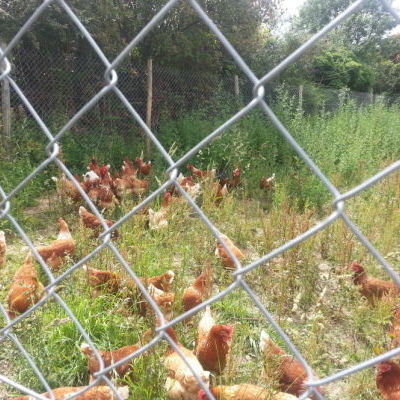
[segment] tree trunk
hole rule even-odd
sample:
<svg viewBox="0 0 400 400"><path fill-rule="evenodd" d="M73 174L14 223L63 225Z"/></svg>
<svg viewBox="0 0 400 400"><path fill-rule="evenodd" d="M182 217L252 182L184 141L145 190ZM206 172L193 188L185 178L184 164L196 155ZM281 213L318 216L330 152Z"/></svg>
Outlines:
<svg viewBox="0 0 400 400"><path fill-rule="evenodd" d="M152 113L153 91L153 63L151 58L149 58L147 64L147 98L146 119L146 123L150 130L151 129L152 121ZM145 149L146 157L150 159L151 149L151 143L150 139L146 133L144 138L145 142Z"/></svg>
<svg viewBox="0 0 400 400"><path fill-rule="evenodd" d="M1 82L1 93L2 113L3 133L1 142L5 151L5 157L10 158L11 144L11 117L10 94L10 87L8 79L4 78ZM5 61L2 61L0 67L0 75L4 70L6 66ZM6 48L6 44L4 42L0 42L1 48L4 49Z"/></svg>

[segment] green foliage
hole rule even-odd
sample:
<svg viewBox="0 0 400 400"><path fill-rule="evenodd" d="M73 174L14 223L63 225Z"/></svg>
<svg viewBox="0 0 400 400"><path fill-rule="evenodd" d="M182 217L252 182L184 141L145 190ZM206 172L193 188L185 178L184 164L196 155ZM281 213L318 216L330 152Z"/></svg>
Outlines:
<svg viewBox="0 0 400 400"><path fill-rule="evenodd" d="M335 184L342 188L348 188L360 182L377 171L385 160L397 159L400 155L396 141L400 139L395 125L399 122L397 106L389 107L379 104L363 107L359 107L345 98L347 93L343 92L342 107L336 112L322 111L316 115L304 115L286 89L283 86L280 90L280 100L274 107L281 120L322 170ZM253 111L228 129L194 157L193 164L203 168L213 165L222 174L229 174L233 168L239 165L249 190L256 191L261 176L271 176L275 171L285 188L285 192L301 210L308 204L320 208L330 199L330 194L280 135L264 114L258 111ZM225 119L205 117L200 113L193 113L165 125L165 133L160 137L164 144L173 147L175 156L180 157L220 124Z"/></svg>
<svg viewBox="0 0 400 400"><path fill-rule="evenodd" d="M353 90L368 92L371 87L376 91L391 91L391 82L385 81L385 64L391 57L399 52L399 40L393 35L389 37L388 33L395 25L394 18L385 10L382 3L376 0L368 0L360 8L331 32L303 57L300 62L293 65L285 76L286 79L292 80L291 76L294 75L296 80L310 81L310 71L314 81L336 88L348 87ZM296 48L301 44L312 34L316 33L346 9L353 2L349 0L329 0L325 1L307 0L301 8L298 18L294 21L291 33L287 35L283 41L283 48L294 41L298 42Z"/></svg>
<svg viewBox="0 0 400 400"><path fill-rule="evenodd" d="M226 62L221 45L210 32L209 28L203 24L191 6L185 2L181 2L177 7L171 9L164 18L131 53L131 61L146 61L150 56L172 66L179 66L193 70L220 71ZM162 0L149 1L120 1L104 0L96 2L90 2L79 0L72 0L69 4L108 56L115 57L166 3ZM264 0L230 0L220 1L213 0L201 2L206 11L221 28L234 45L245 52L250 52L258 46L259 40L258 32L261 25L270 27L274 24L278 1ZM64 10L56 5L51 4L45 11L46 18L39 18L31 32L20 40L20 46L29 48L61 50L68 61L78 55L82 58L92 57L85 39L78 35ZM0 0L0 20L6 28L3 39L9 41L15 33L41 3L35 0L26 5L24 0L12 1Z"/></svg>
<svg viewBox="0 0 400 400"><path fill-rule="evenodd" d="M347 87L353 90L367 92L372 87L373 79L373 72L370 66L360 63L350 51L343 49L338 50L327 50L325 51L314 59L314 71L315 81L324 85L338 89Z"/></svg>
<svg viewBox="0 0 400 400"><path fill-rule="evenodd" d="M8 193L24 180L28 175L38 168L41 163L48 157L45 151L46 142L43 133L33 126L35 125L26 120L21 123L14 123L12 129L12 141L11 146L13 150L13 159L0 150L0 180L3 190ZM33 205L36 199L42 196L44 191L51 191L53 187L53 183L50 179L52 175L56 174L54 164L50 164L45 170L41 172L25 186L13 197L10 212L19 222L23 222L25 218L23 214L23 210ZM1 218L0 223L0 228L10 227L7 220Z"/></svg>
<svg viewBox="0 0 400 400"><path fill-rule="evenodd" d="M397 96L400 91L400 62L395 62L390 60L386 60L381 63L377 81L379 82L377 84L379 91L386 92L387 94Z"/></svg>
<svg viewBox="0 0 400 400"><path fill-rule="evenodd" d="M294 98L283 85L279 90L279 100L274 106L275 111L284 124L327 176L341 188L349 188L376 172L385 160L398 159L400 155L397 144L399 139L397 127L399 122L398 106L387 107L382 104L360 107L348 101L346 91L342 93L342 106L335 112L325 111L324 106L314 115L305 115ZM262 112L253 110L196 154L191 162L201 168L212 166L217 169L219 176L229 176L233 168L240 166L247 189L257 196L260 178L275 173L284 188L285 196L289 196L294 205L302 209L308 206L322 208L330 198L330 194L296 154ZM70 132L61 140L62 159L73 174L83 174L92 155L100 161L111 164L113 170L119 169L124 156L133 159L143 151L143 142L138 138L139 132L124 136L113 133L87 131L82 133ZM205 109L186 114L181 118L165 122L159 129L159 138L165 148L169 149L175 159L181 157L234 113L230 102L219 102L219 109ZM43 134L25 121L21 128L15 127L19 133L13 145L17 155L13 162L3 162L0 169L0 179L5 190L10 191L45 159ZM12 200L13 216L24 218L23 209L35 205L35 199L43 193L43 189L52 190L54 185L50 178L59 174L54 164L50 164ZM155 173L160 179L164 179L165 162L154 148ZM313 96L323 96L319 90L315 90ZM151 187L158 186L155 180ZM182 172L188 173L183 165Z"/></svg>
<svg viewBox="0 0 400 400"><path fill-rule="evenodd" d="M359 244L345 225L339 220L334 224L246 275L246 280L260 300L291 339L319 376L326 376L367 359L389 348L391 339L387 332L394 306L399 300L389 296L371 307L353 284L348 266L354 258L365 264L371 276L387 279L381 268L363 246ZM130 266L140 276L152 276L173 268L176 274L173 286L176 297L174 304L175 315L182 313L181 295L184 290L207 264L214 269L214 295L232 283L232 274L223 269L219 260L214 257L215 241L199 218L192 218L190 207L180 204L170 210L168 227L160 231L146 230L144 215L135 215L120 227L121 236L115 243ZM206 213L245 253L245 262L250 262L302 233L321 220L313 208L305 206L301 213L291 206L286 193L286 183L282 174L276 184L273 202L264 210L251 191L231 192L217 208L208 190L204 190L200 200ZM84 339L61 307L51 299L12 329L52 387L68 385L86 385L88 381L87 361L78 349ZM58 293L74 314L98 349L111 350L137 342L145 330L155 327L153 315L139 316L125 301L126 291L114 294L101 291L94 296L84 272L79 268L64 279ZM239 287L211 306L217 323L235 325L235 331L230 360L223 374L215 379L214 384L228 384L249 383L276 388L276 377L271 379L261 371L275 368L258 350L260 330L267 330L275 342L288 352L283 341L271 327L248 296ZM400 250L397 239L400 226L400 216L398 205L400 176L396 174L347 202L346 211L396 269L400 261ZM116 378L117 386L129 385L131 399L166 400L164 386L167 372L163 366L166 346L164 340L150 352L133 361L133 369L125 378ZM331 399L377 400L378 396L374 379L375 369L370 368L326 389ZM15 346L6 340L0 354L5 376L42 393L44 389ZM77 246L76 252L57 275L89 253L99 242L89 231L79 226L77 206L66 213L57 201L51 205L59 215L67 215L69 225ZM0 294L6 298L9 282L25 256L24 244L17 237L10 241L7 262L2 271ZM188 323L177 323L174 327L185 348L193 349L200 313ZM104 249L87 263L96 268L124 273L109 250ZM352 122L351 129L365 117L361 114L350 119L355 110L348 105L335 123L338 130L343 122ZM44 214L49 226L43 238L36 230L32 236L35 242L49 242L56 231L54 219ZM136 202L124 203L120 212L124 215ZM17 389L5 386L6 396L17 395ZM46 285L45 275L41 273L40 280ZM383 110L384 116L390 118L389 110ZM379 109L371 111L379 117ZM296 126L301 128L300 118ZM151 207L159 207L156 201Z"/></svg>
<svg viewBox="0 0 400 400"><path fill-rule="evenodd" d="M349 48L359 52L361 55L367 48L369 51L381 41L385 33L396 25L396 23L392 16L385 10L382 3L377 0L368 0L362 7L339 26L332 34L333 42L340 43L346 43ZM300 10L298 26L309 32L314 33L321 29L353 3L352 0L327 0L322 2L317 0L307 0ZM364 54L365 58L368 59L368 55Z"/></svg>

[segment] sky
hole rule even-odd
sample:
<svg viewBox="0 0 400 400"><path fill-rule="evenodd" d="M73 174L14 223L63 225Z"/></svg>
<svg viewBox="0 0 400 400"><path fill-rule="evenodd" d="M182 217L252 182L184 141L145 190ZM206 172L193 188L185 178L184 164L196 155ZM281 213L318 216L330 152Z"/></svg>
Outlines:
<svg viewBox="0 0 400 400"><path fill-rule="evenodd" d="M306 0L283 0L283 5L285 9L287 9L289 14L294 15L296 14L299 8L305 1ZM400 10L400 0L393 0L393 4L394 8ZM325 0L320 0L323 1Z"/></svg>
<svg viewBox="0 0 400 400"><path fill-rule="evenodd" d="M295 15L297 12L299 8L304 2L306 0L283 0L283 8L287 10L290 15Z"/></svg>

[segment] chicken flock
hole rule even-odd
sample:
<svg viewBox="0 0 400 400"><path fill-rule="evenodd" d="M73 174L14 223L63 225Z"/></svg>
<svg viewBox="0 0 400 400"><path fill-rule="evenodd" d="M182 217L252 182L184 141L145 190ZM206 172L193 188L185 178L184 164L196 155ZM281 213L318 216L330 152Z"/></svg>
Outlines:
<svg viewBox="0 0 400 400"><path fill-rule="evenodd" d="M185 348L172 326L165 330L173 344L169 343L163 361L167 376L164 388L169 400L207 400L208 396L192 373L193 369L217 400L295 400L307 389L307 373L302 364L277 345L265 331L261 332L259 345L265 363L272 362L275 367L280 391L273 394L264 387L251 384L240 384L228 386L216 385L217 377L223 373L228 363L236 328L233 324L217 322L217 317L208 305L203 312L197 328L197 338L193 349ZM125 158L121 171L111 176L109 164L100 167L93 157L82 180L75 175L81 189L102 209L110 209L118 205L125 196L141 196L149 190L148 176L151 172L151 162L144 162L141 157L137 157L134 164ZM97 269L84 264L83 268L94 297L102 292L123 294L126 304L135 308L140 315L149 315L154 323L150 329L141 333L139 342L116 349L98 349L105 368L124 359L138 350L154 337L154 328L159 325L159 319L132 278L127 274ZM43 297L45 289L38 276L34 255L29 252L20 268L16 271L7 296L7 310L9 318L13 319L27 311ZM179 175L178 180L182 188L194 199L198 196L205 180L212 185L214 202L217 206L230 190L241 185L241 168L234 168L231 177L217 180L215 170L200 170L191 165L186 165L192 176ZM66 258L74 255L76 245L67 223L63 218L58 218L59 233L56 239L48 245L35 248L50 270L57 272L65 262ZM138 278L163 313L167 321L173 319L173 306L176 297L173 288L175 274L171 269L160 275ZM353 273L353 282L374 307L378 298L397 295L400 290L394 283L369 277L362 265L355 261L349 266ZM181 308L186 312L207 300L211 295L214 279L212 265L206 265L201 272L183 292ZM400 400L400 365L393 361L385 361L377 364L376 385L383 400ZM162 196L159 212L145 207L149 230L160 229L168 225L171 204L184 201L175 187L170 187ZM230 253L240 262L246 255L225 235L221 235L224 245L216 240L215 254L224 269L235 270L235 262ZM111 389L100 379L97 385L75 398L79 400L107 400L117 398ZM103 226L96 216L80 205L77 212L80 223L86 229L90 229L96 238L103 230ZM54 179L60 194L67 197L78 205L82 197L80 192L66 175ZM86 357L90 384L101 366L93 349L86 343L82 343L79 350ZM394 311L394 317L389 333L394 348L400 344L400 304ZM107 373L106 377L112 380L122 378L133 369L133 360L129 359ZM55 399L62 400L86 387L62 387L52 390ZM0 231L0 267L6 263L7 244L4 232ZM263 177L260 182L260 189L271 190L274 185L275 174L268 178ZM122 399L130 397L127 385L117 388ZM112 238L117 241L120 235L117 229L112 229ZM104 219L107 227L113 227L114 221ZM12 399L29 400L30 396L12 397ZM319 398L316 394L309 394L309 400L315 400ZM183 361L176 349L185 356L187 363ZM181 323L193 324L190 317ZM145 357L151 349L137 357ZM319 393L325 394L323 388L318 388Z"/></svg>

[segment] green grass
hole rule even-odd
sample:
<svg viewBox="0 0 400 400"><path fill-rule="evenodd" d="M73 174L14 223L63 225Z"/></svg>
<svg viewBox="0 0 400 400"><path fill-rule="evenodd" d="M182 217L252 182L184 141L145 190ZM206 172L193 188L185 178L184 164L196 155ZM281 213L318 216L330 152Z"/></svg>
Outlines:
<svg viewBox="0 0 400 400"><path fill-rule="evenodd" d="M325 376L369 358L389 347L390 339L387 334L392 308L396 300L379 302L374 309L362 298L352 283L348 266L354 258L365 264L371 275L387 279L382 269L339 219L320 233L247 274L246 280L275 318L290 336L320 377ZM193 163L203 168L210 165L226 171L239 164L243 172L243 186L230 194L219 207L215 206L206 187L199 201L207 216L245 252L245 262L251 262L302 233L331 213L330 196L259 112L253 112L194 158ZM399 157L398 108L389 108L378 105L357 109L350 103L335 114L305 116L281 106L277 111L295 137L340 190L351 188ZM144 215L133 216L120 228L121 238L116 243L124 258L139 276L151 276L173 269L176 273L174 315L182 313L181 299L183 291L207 264L211 264L215 271L213 295L234 281L214 256L215 239L187 206L176 206L164 231L146 230ZM88 375L85 359L78 350L83 339L60 306L52 300L13 329L53 387L88 384ZM146 329L153 327L153 317L140 317L133 309L125 310L123 296L106 294L94 298L82 270L77 270L64 281L61 296L100 349L113 349L136 342ZM236 325L230 364L216 382L224 384L251 383L275 387L276 383L262 375L264 360L258 349L259 332L265 328L283 348L283 342L268 324L247 295L239 287L212 307L218 323ZM76 251L63 270L99 245L88 231L79 226L77 209L55 196L50 178L57 170L48 169L27 186L13 201L12 210L36 245L48 243L56 237L56 219L61 215L67 220L77 244ZM400 250L397 239L400 228L398 201L400 194L400 174L394 175L347 202L346 211L368 238L398 271L400 266ZM131 399L165 399L163 357L166 346L161 342L154 352L136 360L134 371L118 383L130 385ZM170 123L164 128L171 136L161 131L159 139L179 157L208 132L218 125L219 120L205 119L197 125L199 115L188 115L185 120ZM326 388L331 399L377 400L373 369L368 369ZM0 364L9 366L6 375L35 390L42 391L40 383L14 347L8 341L0 357ZM5 299L13 275L27 253L20 238L4 223L10 250L0 283L0 296ZM8 191L41 162L36 148L25 158L22 151L14 164L1 164L0 179ZM108 162L105 149L90 148L80 153L79 142L71 137L63 148L64 160L74 173L83 173L88 159L95 154L101 162ZM104 250L87 263L93 268L123 270L110 250ZM177 334L185 346L193 349L198 319L197 315L192 322L176 326ZM122 141L116 141L112 151L112 164L116 167L124 155L132 157L140 153L140 144L128 151ZM267 194L258 188L259 177L277 174L275 190ZM118 219L137 203L137 199L125 203L107 217ZM35 131L28 126L21 137L20 148L33 146L29 136ZM37 212L26 212L44 192L49 199ZM162 177L162 164L156 156L152 188ZM46 284L46 276L41 272L41 279ZM159 200L150 206L157 209ZM16 392L7 387L8 394Z"/></svg>
<svg viewBox="0 0 400 400"><path fill-rule="evenodd" d="M380 302L374 309L361 297L352 283L348 265L354 258L364 262L372 276L386 277L381 269L341 222L337 221L327 229L247 275L246 280L292 339L319 375L324 376L369 358L389 347L387 331L394 302ZM121 238L116 244L134 271L140 276L149 276L173 269L176 273L174 287L177 297L174 307L175 316L182 312L180 300L183 290L206 264L211 263L215 272L214 295L232 282L230 273L224 270L214 255L214 240L198 218L193 218L188 207L177 207L166 229L158 232L145 230L143 215L134 217L121 227ZM318 221L318 215L311 208L301 213L284 201L274 201L279 191L274 192L269 210L262 209L258 201L250 200L241 189L227 197L218 208L211 205L206 192L200 200L211 220L244 250L247 263L305 231ZM78 350L83 339L63 310L54 302L50 302L16 327L15 332L33 357L52 387L67 385L83 385L89 382L85 359ZM78 270L63 282L64 288L60 294L99 349L113 349L136 342L142 333L153 326L152 316L141 317L133 311L124 310L123 297L105 293L93 299L83 271ZM269 386L275 383L260 374L264 360L258 349L258 338L261 330L266 329L283 348L283 342L267 323L259 311L241 289L236 289L212 307L218 322L236 325L231 360L224 373L215 382L226 384L248 382ZM400 216L395 198L400 194L399 176L395 175L349 203L348 212L383 253L398 269L400 256L394 233L400 225ZM137 360L134 372L119 382L131 386L131 399L166 399L163 389L166 374L161 364L166 344L159 344L153 354ZM338 383L340 391L333 384L327 389L333 399L349 398L363 400L376 400L373 368ZM79 226L75 207L65 214L77 243L77 250L72 259L76 261L93 249L97 243L86 230ZM7 347L4 355L20 382L38 391L42 390L39 382L15 349ZM24 258L20 240L16 238L11 243L12 252L3 275L2 296L6 295L7 283ZM114 256L106 249L87 264L102 269L122 270ZM178 324L176 328L181 341L189 348L193 348L198 317L190 324ZM383 209L384 213L377 212L371 217L370 210ZM50 241L54 236L49 235L47 239L41 237L40 242ZM61 206L55 202L54 206L61 211ZM128 208L118 211L124 213Z"/></svg>
<svg viewBox="0 0 400 400"><path fill-rule="evenodd" d="M341 190L346 190L376 173L385 161L398 159L400 155L398 126L400 122L399 105L389 107L379 104L359 108L350 102L342 106L335 112L323 112L307 115L297 109L289 97L282 96L281 100L273 107L279 117L298 142L304 148L326 176ZM331 199L331 195L282 137L261 111L253 110L194 156L191 162L201 168L215 167L219 174L229 174L234 167L240 166L245 184L245 189L253 199L259 199L263 205L270 200L257 188L261 177L276 174L279 185L277 189L283 199L289 199L291 205L301 210L311 207L320 210ZM135 124L130 131L123 134L96 129L80 128L67 133L61 140L61 158L73 174L82 174L92 156L96 156L99 161L111 164L112 169L120 168L123 157L134 158L143 151L143 142L140 129ZM163 122L157 131L158 138L175 159L181 157L203 138L233 115L233 110L228 107L216 110L205 110L189 113L177 120ZM30 121L16 123L13 147L16 154L11 162L3 161L0 165L0 181L5 191L10 191L46 158L44 134ZM23 221L27 218L23 210L35 204L37 198L54 187L50 178L58 173L57 166L50 164L14 198L12 206L13 215ZM159 181L164 181L166 164L161 155L154 149L152 157L154 162L154 172ZM0 228L10 228L9 224L1 220ZM158 185L157 180L152 180L152 189ZM182 172L188 173L183 166Z"/></svg>

